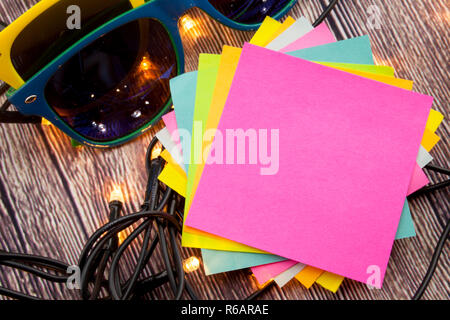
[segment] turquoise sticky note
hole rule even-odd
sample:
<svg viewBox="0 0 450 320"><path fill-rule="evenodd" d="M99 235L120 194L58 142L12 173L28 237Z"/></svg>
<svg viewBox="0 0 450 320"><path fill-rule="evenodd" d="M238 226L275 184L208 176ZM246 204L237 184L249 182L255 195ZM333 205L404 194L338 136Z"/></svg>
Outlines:
<svg viewBox="0 0 450 320"><path fill-rule="evenodd" d="M399 224L396 235L396 240L401 239L412 237L416 236L416 234L413 220L411 214L409 205L407 201L406 201L404 206L403 209Z"/></svg>
<svg viewBox="0 0 450 320"><path fill-rule="evenodd" d="M209 275L237 270L260 265L282 261L287 259L274 255L267 255L255 253L243 253L227 251L207 250L202 248L202 257L206 275Z"/></svg>
<svg viewBox="0 0 450 320"><path fill-rule="evenodd" d="M316 47L304 49L288 53L287 54L311 61L336 62L363 64L374 65L369 36L355 38L341 41ZM203 261L206 274L214 274L252 267L286 260L279 256L264 254L222 251L202 249ZM171 90L174 103L178 129L183 128L192 134L192 128L194 112L197 72L190 72L182 75L171 80ZM400 239L415 236L414 226L408 204L405 202L397 234L396 239ZM183 159L190 159L190 141L185 142L181 141L183 149Z"/></svg>
<svg viewBox="0 0 450 320"><path fill-rule="evenodd" d="M374 65L374 61L369 36L362 36L354 38L305 49L300 50L287 53L287 54L307 60L314 61L349 63Z"/></svg>
<svg viewBox="0 0 450 320"><path fill-rule="evenodd" d="M183 74L170 80L170 86L174 107L177 124L179 130L186 130L191 134L187 135L180 135L180 141L183 153L183 159L186 170L190 157L191 141L185 141L192 136L192 131L194 111L197 77L197 73L196 71Z"/></svg>

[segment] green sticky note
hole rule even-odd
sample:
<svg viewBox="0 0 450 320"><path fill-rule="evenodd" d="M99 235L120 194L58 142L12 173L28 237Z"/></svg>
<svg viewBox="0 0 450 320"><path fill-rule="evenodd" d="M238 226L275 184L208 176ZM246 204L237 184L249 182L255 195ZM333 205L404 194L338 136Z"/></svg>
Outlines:
<svg viewBox="0 0 450 320"><path fill-rule="evenodd" d="M191 202L191 196L194 182L194 178L197 170L198 165L202 163L202 148L203 134L205 129L213 94L217 76L220 60L220 55L206 54L201 54L199 58L199 70L197 76L196 94L191 137L190 161L188 169L188 172L185 209L185 218L187 215Z"/></svg>

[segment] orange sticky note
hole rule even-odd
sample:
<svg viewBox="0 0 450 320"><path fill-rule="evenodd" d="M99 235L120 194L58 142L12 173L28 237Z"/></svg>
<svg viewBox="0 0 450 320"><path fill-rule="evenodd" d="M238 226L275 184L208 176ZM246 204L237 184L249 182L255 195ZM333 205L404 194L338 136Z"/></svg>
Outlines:
<svg viewBox="0 0 450 320"><path fill-rule="evenodd" d="M426 128L424 134L421 144L428 152L431 151L434 146L440 141L440 137L438 136L433 132Z"/></svg>
<svg viewBox="0 0 450 320"><path fill-rule="evenodd" d="M296 279L303 285L308 289L313 285L316 281L324 272L323 270L310 266L306 266L300 273L295 276Z"/></svg>

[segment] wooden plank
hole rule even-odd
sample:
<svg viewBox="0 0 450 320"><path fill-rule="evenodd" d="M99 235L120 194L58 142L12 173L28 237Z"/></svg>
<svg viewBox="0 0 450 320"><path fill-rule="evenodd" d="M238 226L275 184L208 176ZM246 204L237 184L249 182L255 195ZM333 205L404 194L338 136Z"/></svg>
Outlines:
<svg viewBox="0 0 450 320"><path fill-rule="evenodd" d="M160 123L155 129L125 146L109 150L75 149L71 147L69 139L53 127L6 125L0 125L0 235L1 249L45 255L75 264L85 239L106 221L108 195L114 185L120 185L126 193L126 213L137 210L141 201L146 182L144 159L146 148L156 130L162 128ZM356 1L348 0L340 3L327 22L339 40L366 34L370 34L377 63L396 67L397 76L415 80L415 90L436 97L435 108L449 117L448 49L449 45L448 10L445 0L387 2L379 0ZM336 296L316 285L308 291L294 280L282 289L272 288L263 297L269 299L409 299L426 271L433 248L442 229L442 222L449 218L449 194L448 189L413 200L411 206L418 234L416 238L397 241L394 246L383 290L370 290L364 285L346 279ZM199 34L198 38L181 31L185 54L187 72L196 69L199 53L220 53L223 44L238 46L249 40L253 33L232 30L211 19L197 8L187 13L198 22ZM246 296L256 289L256 281L245 270L207 277L201 271L187 276L202 299L238 299ZM77 292L70 292L60 285L51 285L3 268L0 272L0 283L27 293L54 299L77 299ZM450 291L448 260L450 252L446 249L433 279L425 295L425 299L447 299ZM0 16L2 20L12 21L37 1L1 0L0 5ZM436 163L449 168L449 126L447 121L437 130L442 140L432 152ZM304 15L312 21L328 1L310 1L299 1L290 14L295 18ZM379 6L381 14L381 30L367 28L368 8L372 5ZM125 273L136 261L136 248L125 257ZM184 256L200 255L199 250L183 248ZM164 288L157 293L159 298L171 298L169 291ZM440 175L430 174L431 181L439 181ZM151 267L155 270L162 267L161 260Z"/></svg>

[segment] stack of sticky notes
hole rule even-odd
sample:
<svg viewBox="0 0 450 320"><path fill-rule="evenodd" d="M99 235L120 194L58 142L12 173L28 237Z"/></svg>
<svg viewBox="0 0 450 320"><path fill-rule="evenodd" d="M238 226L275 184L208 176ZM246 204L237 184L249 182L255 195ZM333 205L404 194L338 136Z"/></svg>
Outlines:
<svg viewBox="0 0 450 320"><path fill-rule="evenodd" d="M442 114L431 109L433 98L412 91L413 81L394 77L394 68L375 65L368 35L337 42L325 23L313 28L305 18L297 20L288 17L283 24L268 17L249 43L240 48L225 46L221 55L200 54L198 71L184 74L170 81L174 110L163 117L166 127L157 134L165 149L161 156L168 162L159 179L186 198L182 246L201 248L204 268L207 275L250 268L260 284L273 280L281 287L294 278L308 289L316 283L335 293L345 277L381 288L394 240L415 236L415 229L406 197L429 183L423 169L432 159L429 152L440 139L435 133L443 118Z"/></svg>

